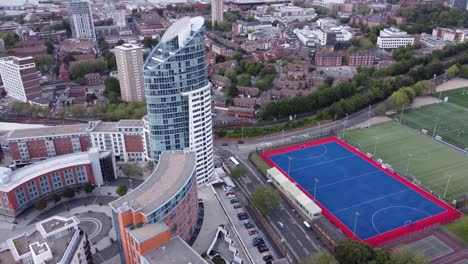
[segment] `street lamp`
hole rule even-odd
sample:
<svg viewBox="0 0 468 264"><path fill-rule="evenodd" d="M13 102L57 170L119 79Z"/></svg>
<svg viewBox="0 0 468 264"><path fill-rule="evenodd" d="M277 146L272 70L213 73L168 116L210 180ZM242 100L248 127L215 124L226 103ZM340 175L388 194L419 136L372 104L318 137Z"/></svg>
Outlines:
<svg viewBox="0 0 468 264"><path fill-rule="evenodd" d="M132 190L133 189L132 186L132 180L133 179L129 178L130 189Z"/></svg>
<svg viewBox="0 0 468 264"><path fill-rule="evenodd" d="M315 179L314 195L314 201L318 200L316 199L317 185L319 182L320 181L316 178Z"/></svg>
<svg viewBox="0 0 468 264"><path fill-rule="evenodd" d="M353 232L353 239L354 239L356 235L355 236L356 230L358 216L360 215L357 211L353 212L355 213L355 218Z"/></svg>

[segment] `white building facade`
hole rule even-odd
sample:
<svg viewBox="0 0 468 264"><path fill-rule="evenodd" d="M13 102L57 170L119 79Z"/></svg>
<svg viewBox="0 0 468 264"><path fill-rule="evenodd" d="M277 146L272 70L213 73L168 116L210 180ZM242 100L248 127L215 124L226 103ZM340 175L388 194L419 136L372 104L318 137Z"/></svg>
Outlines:
<svg viewBox="0 0 468 264"><path fill-rule="evenodd" d="M8 96L14 99L25 103L31 101L36 98L41 96L40 83L33 57L25 57L21 58L12 56L10 57L0 58L0 74L6 91Z"/></svg>
<svg viewBox="0 0 468 264"><path fill-rule="evenodd" d="M377 40L377 44L379 48L384 49L396 49L402 46L410 46L415 44L415 37L407 34L408 33L404 31L397 28L393 27L381 30L379 36Z"/></svg>
<svg viewBox="0 0 468 264"><path fill-rule="evenodd" d="M76 0L72 0L72 2L68 3L68 10L70 18L70 25L72 33L73 38L78 39L91 39L95 40L96 38L93 19L91 10L90 3L86 1Z"/></svg>

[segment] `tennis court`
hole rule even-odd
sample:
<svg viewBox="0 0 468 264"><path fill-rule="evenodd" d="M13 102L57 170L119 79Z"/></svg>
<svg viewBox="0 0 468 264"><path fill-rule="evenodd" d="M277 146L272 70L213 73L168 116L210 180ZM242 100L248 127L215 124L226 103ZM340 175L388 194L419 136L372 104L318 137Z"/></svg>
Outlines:
<svg viewBox="0 0 468 264"><path fill-rule="evenodd" d="M380 245L427 227L440 223L448 222L460 217L460 213L441 201L387 169L383 169L379 164L335 137L274 150L261 154L266 162L282 171L292 181L297 183L300 189L311 198L315 197L317 203L322 209L324 215L328 218L348 236L358 240L363 240L374 246Z"/></svg>

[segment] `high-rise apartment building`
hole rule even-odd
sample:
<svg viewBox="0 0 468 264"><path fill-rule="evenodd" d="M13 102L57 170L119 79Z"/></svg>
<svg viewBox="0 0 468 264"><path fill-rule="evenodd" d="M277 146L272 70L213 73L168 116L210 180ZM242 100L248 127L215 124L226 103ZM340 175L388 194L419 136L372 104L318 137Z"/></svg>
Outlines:
<svg viewBox="0 0 468 264"><path fill-rule="evenodd" d="M36 98L41 96L40 83L33 57L25 57L21 58L12 56L8 57L0 58L0 74L6 91L8 96L22 102L29 102Z"/></svg>
<svg viewBox="0 0 468 264"><path fill-rule="evenodd" d="M215 22L220 23L224 22L223 21L223 7L224 3L223 0L212 0L211 8L212 12L212 20L213 26Z"/></svg>
<svg viewBox="0 0 468 264"><path fill-rule="evenodd" d="M452 6L455 7L459 8L463 10L468 10L468 0L453 0L453 2Z"/></svg>
<svg viewBox="0 0 468 264"><path fill-rule="evenodd" d="M162 37L160 43L152 51L145 63L144 72L145 89L148 114L149 141L151 148L151 157L157 164L161 151L187 149L196 153L196 171L198 184L202 184L208 181L213 173L213 148L210 87L207 77L204 18L200 17L184 17L173 24Z"/></svg>
<svg viewBox="0 0 468 264"><path fill-rule="evenodd" d="M127 44L123 44L123 45L115 47L115 52L118 72L118 76L120 85L121 93L122 100L127 102L136 101L144 101L145 99L144 89L143 70L143 51L142 47L135 45Z"/></svg>
<svg viewBox="0 0 468 264"><path fill-rule="evenodd" d="M131 192L109 204L112 210L114 225L116 229L117 237L121 259L121 263L127 264L144 263L200 263L192 256L188 257L186 250L181 250L171 257L180 259L173 261L166 261L162 258L155 262L150 259L158 259L158 249L167 244L172 239L177 238L188 243L194 234L198 219L198 206L195 164L195 154L181 151L162 152L160 161L148 179Z"/></svg>
<svg viewBox="0 0 468 264"><path fill-rule="evenodd" d="M73 38L78 39L96 39L93 19L91 10L89 2L82 0L72 0L69 4L68 8L68 12L70 17L70 24Z"/></svg>

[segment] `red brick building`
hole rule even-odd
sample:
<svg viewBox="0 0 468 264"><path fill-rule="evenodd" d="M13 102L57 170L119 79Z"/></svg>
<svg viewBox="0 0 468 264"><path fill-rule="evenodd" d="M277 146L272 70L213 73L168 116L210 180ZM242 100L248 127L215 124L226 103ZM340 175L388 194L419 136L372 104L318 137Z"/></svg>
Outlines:
<svg viewBox="0 0 468 264"><path fill-rule="evenodd" d="M353 53L351 54L347 54L346 57L346 64L350 66L373 66L375 62L375 56L369 53Z"/></svg>
<svg viewBox="0 0 468 264"><path fill-rule="evenodd" d="M97 184L101 185L116 178L114 164L111 158L111 152L99 153L95 147L87 152L76 153L48 159L13 171L9 168L4 167L0 167L0 196L4 198L0 200L0 219L4 221L10 222L14 221L15 217L32 205L37 201L56 193L72 188L79 188L86 183ZM31 146L39 142L30 142ZM105 165L106 169L101 169L101 165ZM38 148L43 146L38 143Z"/></svg>
<svg viewBox="0 0 468 264"><path fill-rule="evenodd" d="M234 106L229 106L228 109L228 115L236 117L249 118L255 118L255 109L253 108L238 107Z"/></svg>
<svg viewBox="0 0 468 264"><path fill-rule="evenodd" d="M99 73L90 73L85 75L84 78L86 85L95 86L93 85L98 85L102 83L101 76Z"/></svg>
<svg viewBox="0 0 468 264"><path fill-rule="evenodd" d="M342 54L336 53L321 53L317 52L314 61L316 66L324 66L329 67L342 66L342 58L343 58Z"/></svg>

